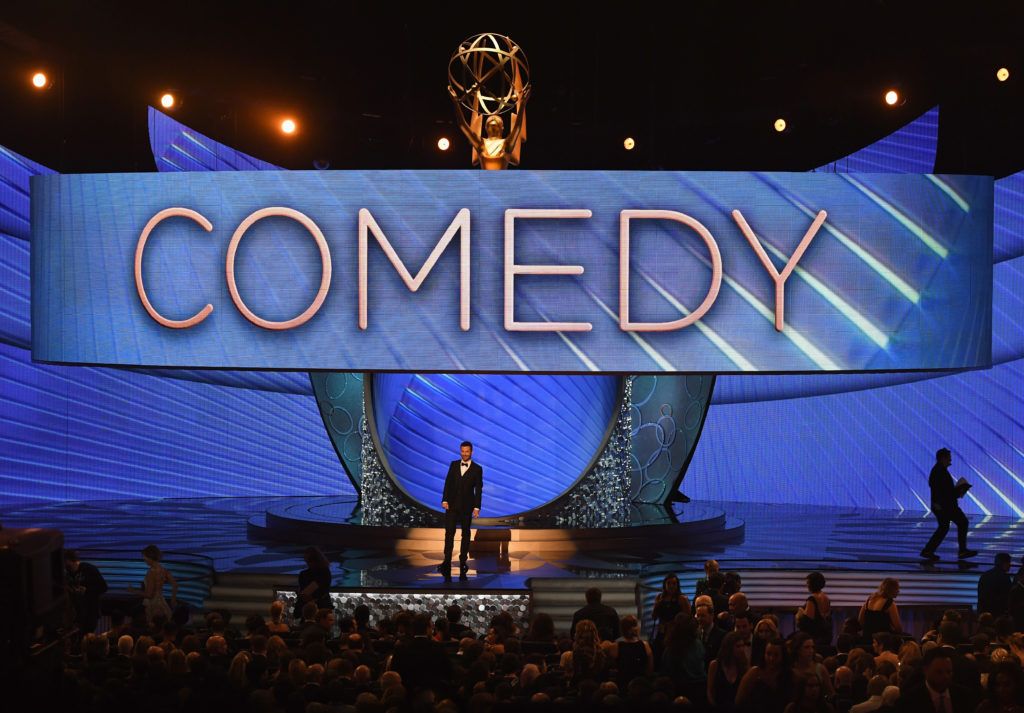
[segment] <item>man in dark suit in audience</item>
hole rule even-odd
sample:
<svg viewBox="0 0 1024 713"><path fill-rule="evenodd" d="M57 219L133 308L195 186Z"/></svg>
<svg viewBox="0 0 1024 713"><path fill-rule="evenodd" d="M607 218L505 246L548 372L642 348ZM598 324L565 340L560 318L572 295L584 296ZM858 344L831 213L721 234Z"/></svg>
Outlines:
<svg viewBox="0 0 1024 713"><path fill-rule="evenodd" d="M67 585L74 610L76 623L82 635L95 632L100 615L100 598L107 590L108 586L98 568L90 563L80 561L77 552L69 549L64 551L64 558L67 575Z"/></svg>
<svg viewBox="0 0 1024 713"><path fill-rule="evenodd" d="M713 609L707 606L698 606L695 614L698 625L698 635L704 647L706 664L717 657L721 643L727 633L722 628L715 625Z"/></svg>
<svg viewBox="0 0 1024 713"><path fill-rule="evenodd" d="M925 678L924 685L902 692L899 699L898 710L907 713L972 713L975 709L977 701L970 690L953 683L953 651L946 647L931 649L925 656L923 661Z"/></svg>
<svg viewBox="0 0 1024 713"><path fill-rule="evenodd" d="M479 516L482 498L482 467L472 460L473 446L468 440L460 444L461 459L451 462L445 481L441 504L445 514L445 529L444 560L438 569L446 578L450 577L454 544L455 529L461 529L460 555L460 579L466 579L468 568L468 559L471 537L471 519Z"/></svg>
<svg viewBox="0 0 1024 713"><path fill-rule="evenodd" d="M431 638L432 628L430 615L421 612L413 618L411 625L412 636L397 643L391 662L390 669L400 674L402 683L411 691L427 688L434 690L439 699L446 694L447 684L452 678L452 665L442 644Z"/></svg>
<svg viewBox="0 0 1024 713"><path fill-rule="evenodd" d="M977 613L988 612L997 617L1007 614L1009 595L1012 584L1012 578L1010 572L1012 557L1007 553L1000 553L995 556L993 567L980 576L978 584L978 594Z"/></svg>
<svg viewBox="0 0 1024 713"><path fill-rule="evenodd" d="M596 625L602 639L606 641L616 641L620 636L619 618L615 609L601 603L602 595L600 588L592 587L586 591L586 605L574 613L570 632L570 636L574 636L577 624L583 620L590 620Z"/></svg>

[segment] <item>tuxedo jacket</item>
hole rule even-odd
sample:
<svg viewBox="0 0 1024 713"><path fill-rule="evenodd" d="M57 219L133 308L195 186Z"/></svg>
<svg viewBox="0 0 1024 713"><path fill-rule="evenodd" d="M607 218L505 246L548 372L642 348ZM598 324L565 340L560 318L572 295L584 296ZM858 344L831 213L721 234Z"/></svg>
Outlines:
<svg viewBox="0 0 1024 713"><path fill-rule="evenodd" d="M477 462L472 461L465 474L461 472L461 458L451 462L446 478L443 492L442 501L449 503L449 512L464 513L481 506L482 490L482 468Z"/></svg>

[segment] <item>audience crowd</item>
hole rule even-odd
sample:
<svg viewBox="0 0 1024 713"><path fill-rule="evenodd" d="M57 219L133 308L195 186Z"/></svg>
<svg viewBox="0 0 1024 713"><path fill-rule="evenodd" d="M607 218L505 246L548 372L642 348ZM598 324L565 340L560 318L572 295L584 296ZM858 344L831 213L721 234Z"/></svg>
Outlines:
<svg viewBox="0 0 1024 713"><path fill-rule="evenodd" d="M210 613L196 624L138 611L131 617L115 617L108 632L85 634L76 654L68 654L54 694L68 711L142 711L327 713L331 711L473 713L508 711L745 711L770 713L899 711L917 713L1024 713L1024 572L1012 577L1009 556L1001 555L979 581L980 612L946 611L919 640L905 633L896 601L900 582L887 577L855 615L834 623L824 575L815 572L806 576L808 595L793 617L757 612L736 573L723 573L709 560L692 600L680 590L678 577L666 577L646 626L602 603L599 589L590 589L568 632L557 631L550 615L536 613L524 631L507 612L496 615L485 631L473 631L463 623L459 606L432 613L405 611L380 619L364 605L346 613L322 606L323 598L310 600L293 619L280 601L270 604L267 616L249 616L239 628L227 612Z"/></svg>

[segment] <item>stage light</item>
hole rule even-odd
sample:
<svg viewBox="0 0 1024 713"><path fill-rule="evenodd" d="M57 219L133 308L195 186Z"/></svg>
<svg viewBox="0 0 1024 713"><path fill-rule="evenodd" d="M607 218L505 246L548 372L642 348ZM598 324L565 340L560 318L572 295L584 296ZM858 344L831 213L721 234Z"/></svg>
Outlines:
<svg viewBox="0 0 1024 713"><path fill-rule="evenodd" d="M900 100L900 96L896 90L890 89L885 93L884 98L885 103L890 106L895 106Z"/></svg>
<svg viewBox="0 0 1024 713"><path fill-rule="evenodd" d="M287 118L281 121L280 128L281 132L287 135L292 135L296 133L297 129L297 122L293 119Z"/></svg>
<svg viewBox="0 0 1024 713"><path fill-rule="evenodd" d="M773 125L776 132L780 133L786 131L787 125L785 119L780 117L776 119Z"/></svg>
<svg viewBox="0 0 1024 713"><path fill-rule="evenodd" d="M626 151L632 151L635 147L635 141L632 137L628 137L623 141L623 145Z"/></svg>
<svg viewBox="0 0 1024 713"><path fill-rule="evenodd" d="M163 108L167 109L171 109L175 107L177 103L176 98L173 94L168 92L163 94L160 99L160 103Z"/></svg>
<svg viewBox="0 0 1024 713"><path fill-rule="evenodd" d="M998 81L1003 82L1008 81L1010 74L1009 69L1005 67L1000 67L996 73L996 77Z"/></svg>
<svg viewBox="0 0 1024 713"><path fill-rule="evenodd" d="M44 89L48 87L50 83L49 77L45 73L40 71L33 74L31 81L33 86L37 89Z"/></svg>
<svg viewBox="0 0 1024 713"><path fill-rule="evenodd" d="M450 147L450 142L448 138L443 137L438 140L437 145L438 149L442 151L447 151Z"/></svg>

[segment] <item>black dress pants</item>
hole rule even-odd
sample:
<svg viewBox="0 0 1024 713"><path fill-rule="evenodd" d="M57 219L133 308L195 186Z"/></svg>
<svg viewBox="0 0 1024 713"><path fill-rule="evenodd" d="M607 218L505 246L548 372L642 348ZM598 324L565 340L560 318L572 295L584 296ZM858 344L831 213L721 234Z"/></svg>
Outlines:
<svg viewBox="0 0 1024 713"><path fill-rule="evenodd" d="M951 508L942 508L941 511L936 511L933 506L933 513L938 521L938 527L924 548L924 552L934 552L941 543L948 532L951 522L956 524L958 541L960 551L967 550L967 543L968 519L959 506L955 505Z"/></svg>
<svg viewBox="0 0 1024 713"><path fill-rule="evenodd" d="M461 529L460 557L459 555L460 564L465 564L468 558L471 540L471 532L472 510L468 509L464 512L457 512L450 507L445 514L445 530L444 565L451 566L454 545L454 536L457 528Z"/></svg>

